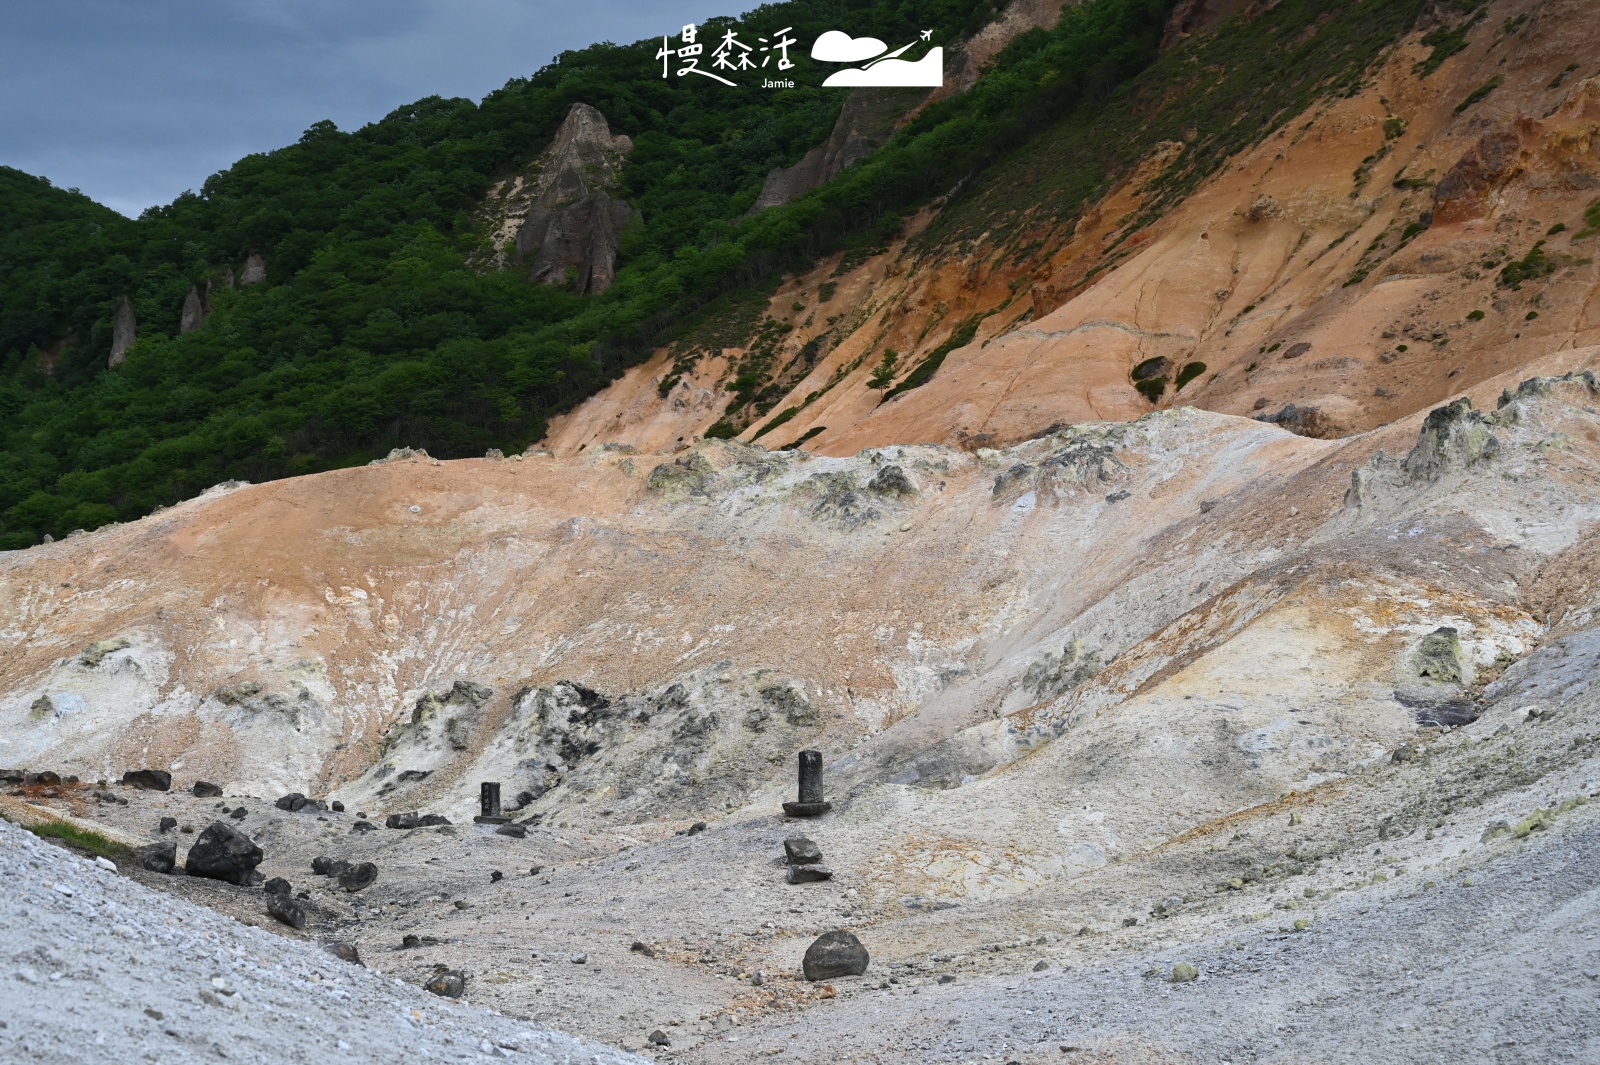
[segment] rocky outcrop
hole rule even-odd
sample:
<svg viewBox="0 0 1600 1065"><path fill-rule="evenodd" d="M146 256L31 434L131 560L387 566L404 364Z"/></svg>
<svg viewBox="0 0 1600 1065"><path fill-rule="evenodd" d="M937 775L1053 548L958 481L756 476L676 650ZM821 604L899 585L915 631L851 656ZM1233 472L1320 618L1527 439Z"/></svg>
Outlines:
<svg viewBox="0 0 1600 1065"><path fill-rule="evenodd" d="M119 303L114 316L112 343L108 359L108 366L115 367L123 362L136 337L137 321L129 300L125 295Z"/></svg>
<svg viewBox="0 0 1600 1065"><path fill-rule="evenodd" d="M929 94L925 89L855 89L850 92L827 140L809 152L794 166L774 169L768 175L751 213L756 213L794 200L825 184L843 171L859 162L889 140L903 118Z"/></svg>
<svg viewBox="0 0 1600 1065"><path fill-rule="evenodd" d="M194 331L202 326L209 314L208 302L202 300L197 287L191 286L185 298L181 313L179 331L181 335Z"/></svg>
<svg viewBox="0 0 1600 1065"><path fill-rule="evenodd" d="M265 282L267 278L265 257L259 253L253 252L248 256L242 272L239 277L238 282L241 286Z"/></svg>
<svg viewBox="0 0 1600 1065"><path fill-rule="evenodd" d="M591 105L574 104L551 144L526 171L499 183L490 193L484 207L497 234L496 265L526 265L533 280L547 284L569 284L579 293L597 294L613 283L620 233L637 213L614 195L620 185L622 165L633 144L629 136L612 134L605 116Z"/></svg>
<svg viewBox="0 0 1600 1065"><path fill-rule="evenodd" d="M1245 6L1244 0L1181 0L1174 9L1165 30L1162 43L1163 50L1171 47L1193 34L1210 26Z"/></svg>

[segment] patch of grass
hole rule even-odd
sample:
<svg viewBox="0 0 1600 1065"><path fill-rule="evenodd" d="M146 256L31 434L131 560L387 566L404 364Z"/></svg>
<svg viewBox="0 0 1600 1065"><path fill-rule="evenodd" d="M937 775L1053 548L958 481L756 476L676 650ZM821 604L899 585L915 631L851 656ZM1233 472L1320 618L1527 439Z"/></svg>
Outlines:
<svg viewBox="0 0 1600 1065"><path fill-rule="evenodd" d="M819 285L818 294L818 303L824 303L831 301L836 291L837 283L832 281L827 281Z"/></svg>
<svg viewBox="0 0 1600 1065"><path fill-rule="evenodd" d="M40 838L59 840L75 850L114 860L126 859L130 849L92 830L84 829L66 822L47 821L41 823L21 826Z"/></svg>
<svg viewBox="0 0 1600 1065"><path fill-rule="evenodd" d="M1569 75L1579 69L1579 63L1571 63L1548 84L1546 88L1552 90L1560 87Z"/></svg>
<svg viewBox="0 0 1600 1065"><path fill-rule="evenodd" d="M981 323L992 311L971 316L956 327L950 336L930 352L902 382L884 395L884 402L928 382L939 369L950 352L971 343Z"/></svg>
<svg viewBox="0 0 1600 1065"><path fill-rule="evenodd" d="M1386 140L1397 140L1404 134L1406 127L1404 120L1396 116L1389 116L1384 123L1384 134Z"/></svg>
<svg viewBox="0 0 1600 1065"><path fill-rule="evenodd" d="M1134 387L1153 404L1159 403L1165 391L1168 382L1164 376L1136 381Z"/></svg>
<svg viewBox="0 0 1600 1065"><path fill-rule="evenodd" d="M784 446L781 450L798 450L807 442L816 436L826 431L827 426L815 426L793 442Z"/></svg>
<svg viewBox="0 0 1600 1065"><path fill-rule="evenodd" d="M1557 222L1547 230L1547 236L1553 236L1566 231L1567 227L1565 223Z"/></svg>
<svg viewBox="0 0 1600 1065"><path fill-rule="evenodd" d="M1501 86L1504 81L1504 75L1497 75L1473 91L1454 108L1454 113L1459 115L1485 98Z"/></svg>
<svg viewBox="0 0 1600 1065"><path fill-rule="evenodd" d="M1587 238L1600 232L1600 201L1597 201L1585 210L1585 218L1586 228L1574 234L1571 239L1575 241Z"/></svg>
<svg viewBox="0 0 1600 1065"><path fill-rule="evenodd" d="M1421 39L1421 43L1433 48L1429 55L1414 65L1412 72L1425 79L1440 68L1446 60L1464 50L1470 42L1470 33L1486 16L1487 12L1480 9L1470 20L1453 27L1440 27L1428 33Z"/></svg>
<svg viewBox="0 0 1600 1065"><path fill-rule="evenodd" d="M1468 321L1481 321L1486 317L1485 312L1480 309L1475 309L1466 316Z"/></svg>
<svg viewBox="0 0 1600 1065"><path fill-rule="evenodd" d="M787 408L770 420L752 436L752 441L757 440L768 433L792 420L801 410L803 406L798 405Z"/></svg>

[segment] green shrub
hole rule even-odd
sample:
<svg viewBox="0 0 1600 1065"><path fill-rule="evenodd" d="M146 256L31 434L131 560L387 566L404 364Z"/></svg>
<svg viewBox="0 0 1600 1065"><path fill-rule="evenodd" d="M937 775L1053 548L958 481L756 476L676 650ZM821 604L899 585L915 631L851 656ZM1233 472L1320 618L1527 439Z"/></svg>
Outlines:
<svg viewBox="0 0 1600 1065"><path fill-rule="evenodd" d="M949 353L972 342L981 323L991 312L984 312L970 317L957 326L950 336L923 359L902 382L884 395L884 401L927 383L938 370Z"/></svg>
<svg viewBox="0 0 1600 1065"><path fill-rule="evenodd" d="M1468 46L1470 32L1487 14L1480 9L1471 19L1455 27L1440 27L1423 36L1420 42L1432 49L1429 55L1413 66L1413 73L1425 78L1437 70L1449 58L1462 51Z"/></svg>
<svg viewBox="0 0 1600 1065"><path fill-rule="evenodd" d="M1459 115L1489 95L1504 83L1504 75L1497 75L1473 91L1455 107L1454 113Z"/></svg>
<svg viewBox="0 0 1600 1065"><path fill-rule="evenodd" d="M1485 312L1480 309L1475 309L1466 316L1468 321L1481 321L1486 317Z"/></svg>
<svg viewBox="0 0 1600 1065"><path fill-rule="evenodd" d="M1523 258L1506 264L1502 269L1499 276L1500 287L1520 289L1522 282L1543 278L1555 272L1559 264L1543 251L1544 240L1535 244Z"/></svg>
<svg viewBox="0 0 1600 1065"><path fill-rule="evenodd" d="M1189 383L1197 377L1206 372L1208 366L1203 362L1196 361L1189 363L1182 367L1174 382L1174 391L1180 391Z"/></svg>

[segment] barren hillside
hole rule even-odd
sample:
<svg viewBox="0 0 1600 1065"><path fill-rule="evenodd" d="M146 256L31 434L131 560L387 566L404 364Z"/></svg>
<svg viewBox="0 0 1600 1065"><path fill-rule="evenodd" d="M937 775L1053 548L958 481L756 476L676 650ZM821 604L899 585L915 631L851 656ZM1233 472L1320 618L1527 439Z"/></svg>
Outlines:
<svg viewBox="0 0 1600 1065"><path fill-rule="evenodd" d="M1042 219L951 245L926 239L940 212L919 215L897 244L856 267L832 260L778 288L768 318L786 325L778 362L824 351L740 437L839 455L893 442L1001 446L1057 424L1136 417L1153 406L1135 377L1161 383L1155 407L1185 404L1232 414L1276 417L1297 433L1327 437L1368 430L1426 408L1461 389L1555 351L1600 340L1595 204L1600 201L1600 72L1583 60L1600 49L1595 20L1583 0L1502 0L1473 15L1439 4L1348 98L1322 99L1244 152L1179 205L1151 218L1143 210L1163 174L1183 164L1184 142L1165 142L1068 226ZM679 350L665 351L552 425L547 444L559 454L611 441L653 450L703 434L723 417L730 384L761 343L701 357L687 374ZM900 353L897 381L953 337L959 341L927 383L898 395L867 385L886 349ZM1047 164L1048 135L1034 154L981 180L998 188L1019 180L1016 171ZM1438 45L1439 31L1459 30L1460 51Z"/></svg>
<svg viewBox="0 0 1600 1065"><path fill-rule="evenodd" d="M854 1062L1591 1061L1600 1055L1600 688L1600 144L1600 23L1582 0L1436 1L1400 18L1383 5L1180 3L1152 74L902 219L897 235L710 310L519 454L441 461L407 447L366 466L260 483L229 482L147 517L0 555L0 769L6 818L126 853L118 873L298 941L352 944L378 973L661 1060ZM651 142L574 105L561 144L497 190L503 240L534 226L568 252ZM255 883L182 875L207 827L220 820L263 851ZM1061 4L1026 0L970 42L968 74L1030 42ZM1292 86L1239 92L1244 70L1313 41L1343 49ZM863 973L807 980L806 949L830 931L852 931L870 954ZM446 1052L522 1056L522 1026L451 1011L452 1023L505 1040ZM827 811L786 810L806 750L822 752ZM55 959L17 933L14 959L89 980L96 943ZM0 1044L35 1056L50 1019L33 1007ZM1139 151L1083 161L1109 114ZM0 833L0 861L43 871L36 851ZM126 849L155 843L178 862L164 872ZM483 783L499 783L504 814L478 818ZM621 208L600 255L628 256ZM147 1033L128 988L115 1005L139 1039ZM127 771L170 771L172 790L146 790ZM1390 48L1360 39L1369 24L1404 30Z"/></svg>

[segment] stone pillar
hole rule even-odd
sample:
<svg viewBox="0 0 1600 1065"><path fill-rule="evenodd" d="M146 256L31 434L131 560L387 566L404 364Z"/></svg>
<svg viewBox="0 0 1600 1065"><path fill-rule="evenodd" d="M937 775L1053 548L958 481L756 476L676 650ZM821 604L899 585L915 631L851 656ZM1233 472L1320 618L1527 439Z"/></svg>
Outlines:
<svg viewBox="0 0 1600 1065"><path fill-rule="evenodd" d="M136 339L137 321L129 300L125 295L120 301L116 309L113 321L113 337L107 366L115 367L124 361L127 353Z"/></svg>
<svg viewBox="0 0 1600 1065"><path fill-rule="evenodd" d="M485 818L497 818L502 815L500 783L485 781L480 784L480 796L481 816Z"/></svg>
<svg viewBox="0 0 1600 1065"><path fill-rule="evenodd" d="M807 749L800 752L798 758L799 802L804 803L819 803L824 801L822 756L818 750Z"/></svg>
<svg viewBox="0 0 1600 1065"><path fill-rule="evenodd" d="M828 811L832 807L824 798L822 755L818 750L808 749L800 752L798 758L799 802L783 803L787 815L798 817L814 817Z"/></svg>

